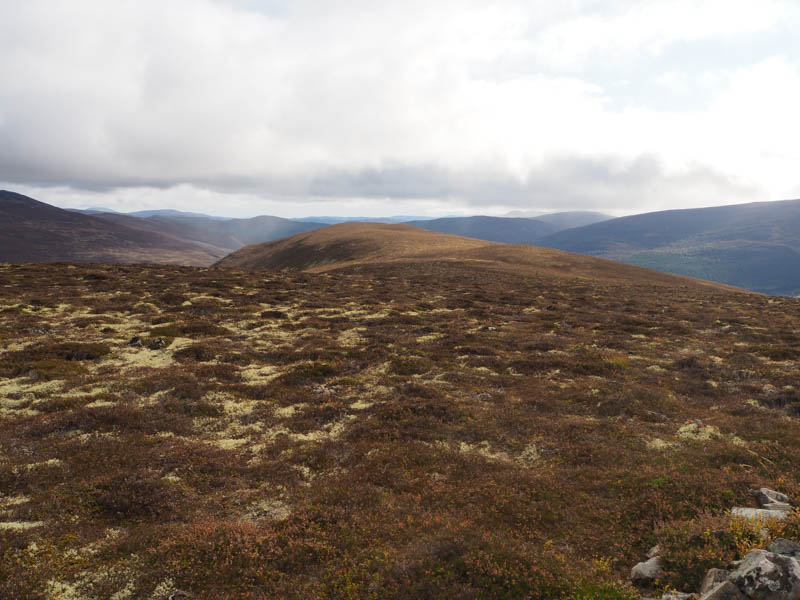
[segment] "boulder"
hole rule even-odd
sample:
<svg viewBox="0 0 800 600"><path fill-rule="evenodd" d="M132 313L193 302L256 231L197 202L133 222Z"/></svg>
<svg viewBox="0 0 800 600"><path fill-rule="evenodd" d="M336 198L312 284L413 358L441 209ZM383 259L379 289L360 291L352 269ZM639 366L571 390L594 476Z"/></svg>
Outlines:
<svg viewBox="0 0 800 600"><path fill-rule="evenodd" d="M707 593L712 590L720 584L728 580L728 578L730 571L723 569L713 568L708 571L703 580L700 587L699 592L702 595Z"/></svg>
<svg viewBox="0 0 800 600"><path fill-rule="evenodd" d="M759 509L743 507L735 507L731 509L731 514L734 516L738 516L753 520L763 520L772 519L785 520L790 513L790 511Z"/></svg>
<svg viewBox="0 0 800 600"><path fill-rule="evenodd" d="M662 594L661 600L692 600L697 598L697 594L693 594L675 591L669 591Z"/></svg>
<svg viewBox="0 0 800 600"><path fill-rule="evenodd" d="M740 591L738 587L729 581L724 582L719 584L711 590L700 597L700 600L748 600L748 598Z"/></svg>
<svg viewBox="0 0 800 600"><path fill-rule="evenodd" d="M792 557L800 561L800 544L792 541L780 538L772 542L768 547L768 551L779 555Z"/></svg>
<svg viewBox="0 0 800 600"><path fill-rule="evenodd" d="M733 583L747 596L754 600L800 600L800 563L793 557L779 555L765 550L752 550L744 559L737 569L729 576L729 580Z"/></svg>
<svg viewBox="0 0 800 600"><path fill-rule="evenodd" d="M761 507L765 507L765 505L775 503L783 503L790 504L790 498L783 493L767 488L750 489L749 492L756 500Z"/></svg>
<svg viewBox="0 0 800 600"><path fill-rule="evenodd" d="M663 577L664 573L661 564L660 558L656 556L644 562L639 563L631 570L631 581L637 585L651 585L657 580Z"/></svg>

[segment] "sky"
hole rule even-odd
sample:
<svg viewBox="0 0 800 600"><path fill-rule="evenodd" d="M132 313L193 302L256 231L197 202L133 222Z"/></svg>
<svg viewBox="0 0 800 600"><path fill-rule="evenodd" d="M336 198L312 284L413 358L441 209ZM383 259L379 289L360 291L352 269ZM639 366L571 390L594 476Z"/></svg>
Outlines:
<svg viewBox="0 0 800 600"><path fill-rule="evenodd" d="M360 216L537 213L567 210L597 210L617 215L800 197L800 119L797 115L800 92L800 2L789 0L398 0L0 0L0 186L64 208L96 206L122 211L168 208L228 216Z"/></svg>

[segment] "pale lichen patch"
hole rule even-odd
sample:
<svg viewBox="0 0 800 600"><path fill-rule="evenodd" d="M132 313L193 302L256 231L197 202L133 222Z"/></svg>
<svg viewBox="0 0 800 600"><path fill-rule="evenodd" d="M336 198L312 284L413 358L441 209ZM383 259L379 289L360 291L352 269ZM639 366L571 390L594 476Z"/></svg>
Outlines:
<svg viewBox="0 0 800 600"><path fill-rule="evenodd" d="M46 524L42 521L12 521L10 522L0 522L0 530L23 530L41 527Z"/></svg>
<svg viewBox="0 0 800 600"><path fill-rule="evenodd" d="M696 422L691 422L682 426L677 433L680 438L690 440L707 441L716 438L720 438L721 434L718 428L712 425L707 425Z"/></svg>
<svg viewBox="0 0 800 600"><path fill-rule="evenodd" d="M307 406L305 403L300 403L296 404L282 407L275 407L274 412L275 416L279 418L290 418L298 412Z"/></svg>
<svg viewBox="0 0 800 600"><path fill-rule="evenodd" d="M676 447L678 445L674 442L669 442L658 438L654 438L646 442L647 447L652 450L665 451Z"/></svg>
<svg viewBox="0 0 800 600"><path fill-rule="evenodd" d="M355 347L365 342L365 340L360 333L366 331L366 328L362 327L356 327L358 328L349 329L342 332L337 338L337 342L340 346L349 347Z"/></svg>

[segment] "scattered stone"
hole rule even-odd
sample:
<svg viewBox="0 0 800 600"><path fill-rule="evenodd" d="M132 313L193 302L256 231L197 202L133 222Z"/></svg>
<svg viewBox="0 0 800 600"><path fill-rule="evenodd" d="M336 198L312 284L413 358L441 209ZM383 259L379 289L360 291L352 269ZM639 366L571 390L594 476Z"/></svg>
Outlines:
<svg viewBox="0 0 800 600"><path fill-rule="evenodd" d="M163 348L167 345L164 339L160 337L153 339L148 345L149 350L158 350Z"/></svg>
<svg viewBox="0 0 800 600"><path fill-rule="evenodd" d="M790 498L783 493L767 488L761 488L757 489L752 489L748 492L753 496L754 496L759 505L764 508L768 505L776 503L781 503L790 505Z"/></svg>
<svg viewBox="0 0 800 600"><path fill-rule="evenodd" d="M786 519L790 511L774 510L760 509L741 507L735 507L730 510L732 515L746 518L752 520L764 520L773 519L782 520Z"/></svg>
<svg viewBox="0 0 800 600"><path fill-rule="evenodd" d="M143 343L140 337L138 336L133 336L127 343L128 346L137 347L142 347Z"/></svg>
<svg viewBox="0 0 800 600"><path fill-rule="evenodd" d="M693 600L697 598L696 594L687 593L675 591L669 591L662 594L661 600Z"/></svg>
<svg viewBox="0 0 800 600"><path fill-rule="evenodd" d="M722 582L724 583L719 584L710 591L700 597L700 600L748 600L748 598L740 591L738 587L729 581Z"/></svg>
<svg viewBox="0 0 800 600"><path fill-rule="evenodd" d="M662 413L650 410L646 410L645 412L649 417L658 422L667 422L671 420L669 417Z"/></svg>
<svg viewBox="0 0 800 600"><path fill-rule="evenodd" d="M657 556L643 562L639 563L632 568L631 575L631 581L637 585L651 585L657 580L663 577L664 573L661 564L661 559Z"/></svg>
<svg viewBox="0 0 800 600"><path fill-rule="evenodd" d="M800 600L800 565L797 560L791 557L779 555L765 550L752 550L744 559L739 567L729 576L729 580L733 583L747 596L754 600Z"/></svg>
<svg viewBox="0 0 800 600"><path fill-rule="evenodd" d="M768 551L779 555L792 557L800 561L800 544L783 538L778 538L768 546Z"/></svg>
<svg viewBox="0 0 800 600"><path fill-rule="evenodd" d="M708 593L720 584L728 580L730 573L730 571L723 569L713 568L708 571L703 580L700 587L699 592L702 595Z"/></svg>

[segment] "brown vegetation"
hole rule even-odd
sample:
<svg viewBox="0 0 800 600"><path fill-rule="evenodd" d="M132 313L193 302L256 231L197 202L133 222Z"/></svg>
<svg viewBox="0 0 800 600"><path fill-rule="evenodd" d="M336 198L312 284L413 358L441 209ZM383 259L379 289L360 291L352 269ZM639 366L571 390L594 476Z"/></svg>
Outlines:
<svg viewBox="0 0 800 600"><path fill-rule="evenodd" d="M798 392L800 388L800 302L720 289L624 266L590 279L594 263L551 252L524 268L501 266L505 249L492 262L443 260L365 262L322 273L285 273L146 266L1 265L0 282L0 598L159 598L178 588L198 598L635 598L625 582L628 571L656 541L662 541L672 585L693 587L702 568L723 564L747 546L751 534L725 516L729 507L749 503L748 488L765 484L800 498ZM170 344L151 350L146 342L159 336ZM789 523L781 535L800 535Z"/></svg>

